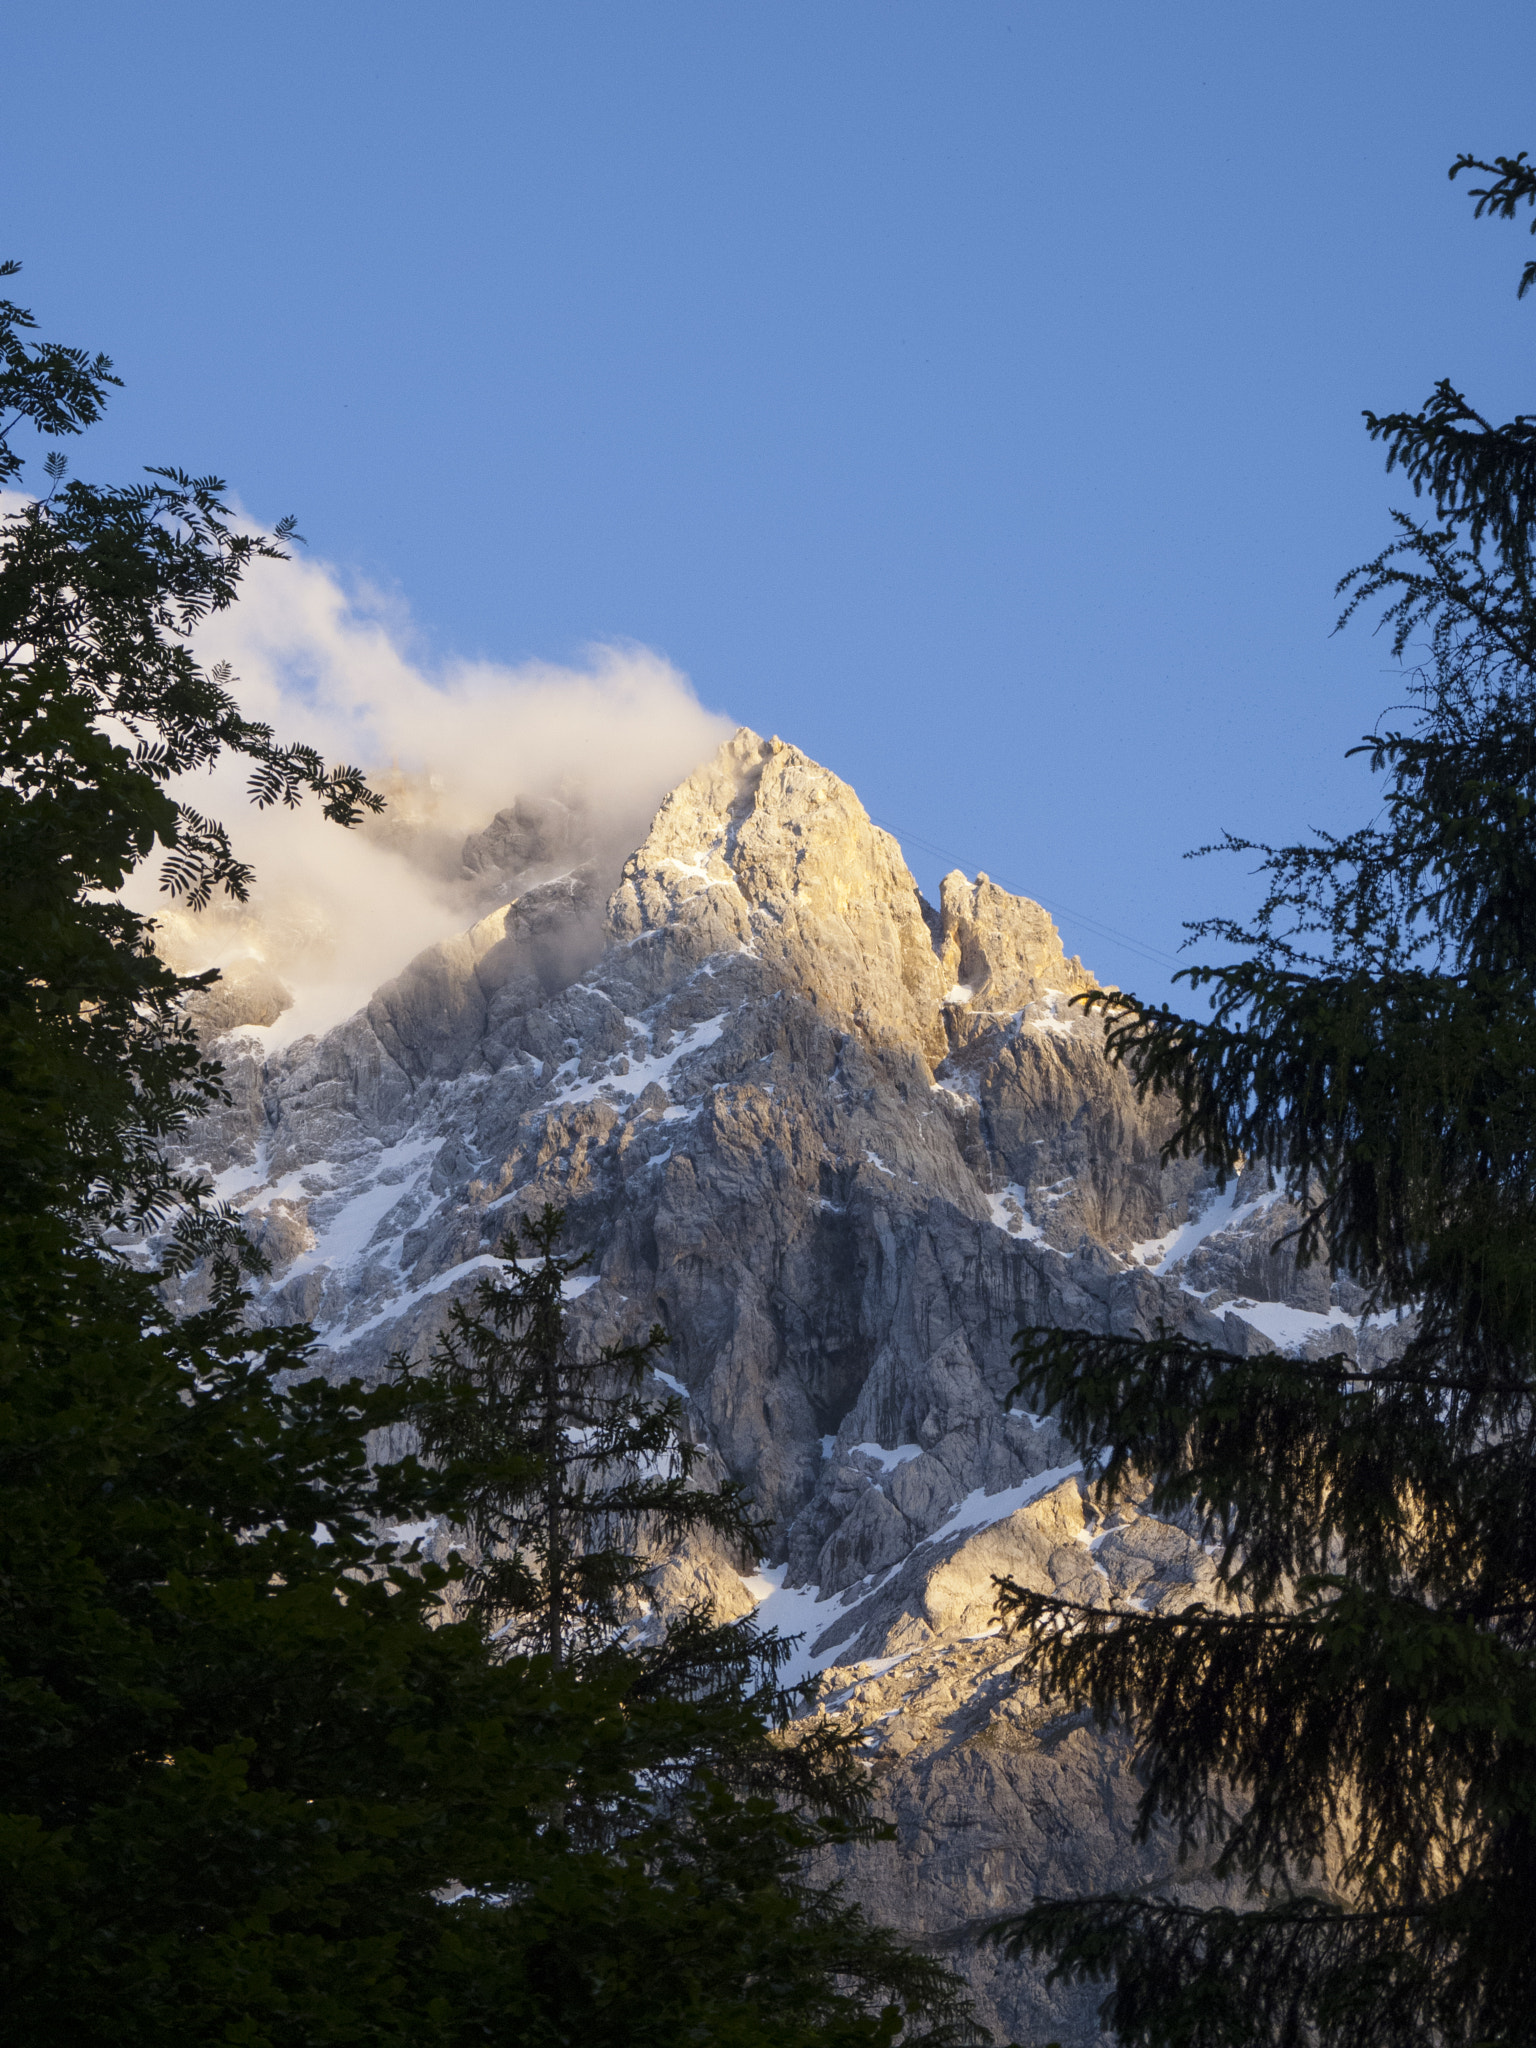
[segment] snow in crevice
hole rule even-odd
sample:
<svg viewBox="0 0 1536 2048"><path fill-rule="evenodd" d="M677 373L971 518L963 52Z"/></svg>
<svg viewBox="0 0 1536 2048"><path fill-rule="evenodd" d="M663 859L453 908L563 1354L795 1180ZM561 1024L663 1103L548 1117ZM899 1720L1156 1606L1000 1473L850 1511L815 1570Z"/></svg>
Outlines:
<svg viewBox="0 0 1536 2048"><path fill-rule="evenodd" d="M605 1072L583 1079L571 1079L553 1096L547 1106L551 1110L612 1095L638 1097L652 1082L664 1087L680 1061L715 1044L720 1037L731 1013L726 1011L693 1024L676 1037L667 1052L629 1058L627 1073ZM565 1063L554 1078L579 1067L579 1060Z"/></svg>
<svg viewBox="0 0 1536 2048"><path fill-rule="evenodd" d="M835 1664L863 1623L862 1609L924 1549L991 1526L1043 1497L1066 1479L1082 1474L1081 1462L1039 1472L1013 1487L990 1495L978 1488L953 1509L944 1524L914 1546L913 1552L879 1573L823 1599L819 1587L789 1587L784 1584L788 1566L762 1567L742 1582L756 1603L755 1620L759 1628L776 1628L783 1637L800 1637L794 1660L786 1667L782 1682L794 1685ZM897 1456L877 1445L856 1448L890 1460ZM877 1666L889 1670L900 1657ZM898 1451L909 1454L915 1447L901 1446ZM877 1675L874 1665L865 1676Z"/></svg>
<svg viewBox="0 0 1536 2048"><path fill-rule="evenodd" d="M904 1444L888 1449L872 1442L865 1442L851 1446L850 1455L861 1455L879 1464L882 1471L889 1472L923 1454L923 1446L916 1444Z"/></svg>
<svg viewBox="0 0 1536 2048"><path fill-rule="evenodd" d="M942 1062L937 1072L942 1075L948 1070L947 1079L935 1079L930 1085L930 1093L950 1096L964 1108L980 1104L980 1080L977 1074L969 1070L950 1067L950 1061Z"/></svg>
<svg viewBox="0 0 1536 2048"><path fill-rule="evenodd" d="M402 1294L391 1297L367 1319L351 1328L343 1328L339 1317L328 1323L318 1320L314 1327L331 1349L343 1349L401 1317L421 1301L444 1291L473 1274L502 1266L503 1261L491 1254L482 1254L461 1262Z"/></svg>
<svg viewBox="0 0 1536 2048"><path fill-rule="evenodd" d="M981 1489L973 1490L951 1513L947 1520L917 1545L918 1549L995 1524L1042 1497L1064 1480L1081 1474L1084 1469L1080 1460L1067 1465L1050 1468L1027 1478L1014 1487L990 1494Z"/></svg>
<svg viewBox="0 0 1536 2048"><path fill-rule="evenodd" d="M336 1272L351 1267L374 1245L381 1228L396 1207L419 1193L430 1175L431 1160L445 1140L441 1137L406 1139L379 1153L364 1184L348 1194L339 1190L312 1198L308 1220L315 1242L288 1267L285 1280L324 1267ZM400 1236L419 1219L419 1204L396 1236ZM281 1199L282 1184L266 1192L268 1200Z"/></svg>
<svg viewBox="0 0 1536 2048"><path fill-rule="evenodd" d="M672 870L681 875L696 879L707 888L726 888L740 893L739 885L734 875L717 876L710 873L706 864L707 856L699 851L691 862L670 855L662 856L658 863L659 868Z"/></svg>
<svg viewBox="0 0 1536 2048"><path fill-rule="evenodd" d="M832 1617L828 1606L820 1603L820 1587L788 1588L784 1583L788 1565L772 1567L762 1566L757 1573L743 1577L743 1585L757 1604L753 1621L763 1630L776 1630L783 1639L798 1638L792 1657L779 1672L779 1683L786 1688L798 1685L836 1661L836 1647L817 1657L810 1646L824 1633Z"/></svg>
<svg viewBox="0 0 1536 2048"><path fill-rule="evenodd" d="M1221 1312L1234 1314L1285 1352L1300 1347L1311 1338L1324 1334L1330 1336L1357 1330L1360 1319L1341 1309L1334 1309L1325 1314L1304 1310L1279 1302L1256 1302L1245 1297L1221 1303Z"/></svg>
<svg viewBox="0 0 1536 2048"><path fill-rule="evenodd" d="M1217 1195L1199 1215L1158 1238L1141 1241L1131 1246L1128 1255L1132 1263L1139 1263L1159 1275L1166 1275L1201 1243L1218 1232L1240 1225L1269 1204L1274 1198L1268 1194L1244 1203L1238 1203L1238 1184L1234 1179L1226 1191Z"/></svg>
<svg viewBox="0 0 1536 2048"><path fill-rule="evenodd" d="M1041 1241L1043 1232L1031 1219L1028 1204L1027 1190L1017 1183L1009 1183L1000 1192L985 1194L993 1224L1011 1236L1028 1241Z"/></svg>
<svg viewBox="0 0 1536 2048"><path fill-rule="evenodd" d="M840 1652L864 1624L859 1609L902 1571L909 1560L904 1557L877 1577L872 1575L839 1593L823 1597L819 1586L787 1587L784 1582L788 1567L761 1565L755 1574L743 1577L743 1585L756 1603L755 1622L761 1629L776 1629L784 1638L799 1637L797 1652L780 1679L787 1686L796 1684L837 1663ZM817 1648L828 1635L832 1640Z"/></svg>
<svg viewBox="0 0 1536 2048"><path fill-rule="evenodd" d="M212 1178L213 1199L234 1203L283 1201L294 1202L321 1197L335 1191L337 1178L346 1169L326 1158L292 1169L274 1182L268 1181L269 1153L267 1144L263 1140L251 1165L233 1164ZM377 1163L377 1155L367 1166L370 1174Z"/></svg>
<svg viewBox="0 0 1536 2048"><path fill-rule="evenodd" d="M342 1349L407 1314L414 1306L478 1274L491 1274L503 1271L509 1262L494 1253L483 1253L461 1261L414 1288L388 1298L364 1321L351 1328L343 1327L339 1317L328 1323L317 1320L316 1330L331 1349ZM576 1275L562 1283L562 1299L575 1302L600 1283L600 1276ZM542 1262L536 1259L512 1261L522 1270L536 1270Z"/></svg>
<svg viewBox="0 0 1536 2048"><path fill-rule="evenodd" d="M856 1668L858 1674L852 1681L841 1686L837 1692L824 1696L819 1703L830 1712L834 1712L850 1703L864 1687L910 1660L917 1653L909 1650L884 1659L861 1661ZM876 1717L875 1725L890 1719L901 1710L895 1707Z"/></svg>
<svg viewBox="0 0 1536 2048"><path fill-rule="evenodd" d="M1044 1034L1067 1037L1075 1036L1075 1028L1068 1006L1072 999L1062 990L1046 989L1038 999L1027 1006L1020 1014L1020 1026Z"/></svg>

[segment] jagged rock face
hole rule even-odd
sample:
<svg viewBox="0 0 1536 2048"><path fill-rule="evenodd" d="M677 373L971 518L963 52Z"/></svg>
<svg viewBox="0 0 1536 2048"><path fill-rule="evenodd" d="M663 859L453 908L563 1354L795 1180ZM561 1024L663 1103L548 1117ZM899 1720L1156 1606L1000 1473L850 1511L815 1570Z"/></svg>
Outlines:
<svg viewBox="0 0 1536 2048"><path fill-rule="evenodd" d="M980 878L946 877L937 910L923 902L892 838L873 826L851 789L792 747L743 730L667 798L625 863L599 858L534 886L418 959L343 1026L264 1059L257 1033L222 1040L233 1103L195 1129L188 1151L245 1210L274 1267L266 1312L315 1321L327 1371L377 1373L398 1350L419 1356L519 1217L555 1201L595 1263L570 1304L577 1341L594 1344L669 1329L668 1370L719 1470L743 1479L774 1523L771 1581L752 1587L704 1548L667 1567L676 1597L710 1589L731 1612L768 1593L764 1614L804 1630L808 1659L845 1668L848 1701L883 1720L870 1750L900 1851L859 1851L852 1881L878 1912L964 1960L1003 2030L1095 2039L1094 1996L1047 2000L1028 1972L977 1956L965 1930L1044 1887L1146 1881L1172 1869L1167 1845L1128 1846L1136 1790L1123 1753L1085 1728L1058 1729L1006 1683L1007 1644L990 1631L993 1570L1099 1597L1124 1581L1168 1599L1211 1586L1209 1563L1183 1533L1143 1519L1139 1535L1088 1527L1071 1455L1051 1422L1012 1411L1011 1341L1020 1323L1148 1333L1158 1320L1240 1348L1320 1341L1347 1317L1306 1275L1269 1301L1291 1324L1269 1336L1246 1294L1207 1275L1261 1279L1263 1200L1158 1158L1168 1119L1104 1059L1102 1025L1069 999L1094 985L1040 908ZM564 822L511 811L480 836L486 872L562 858Z"/></svg>
<svg viewBox="0 0 1536 2048"><path fill-rule="evenodd" d="M423 955L347 1024L265 1063L229 1043L237 1107L200 1128L196 1149L278 1249L299 1247L278 1269L274 1308L316 1319L340 1366L377 1369L391 1348L421 1346L515 1217L550 1199L568 1208L572 1240L595 1248L599 1280L576 1311L595 1340L663 1324L674 1334L672 1364L720 1457L789 1532L822 1483L821 1441L841 1428L872 1374L917 1376L948 1347L995 1402L1011 1382L1009 1347L1020 1320L1100 1323L1124 1312L1091 1237L1120 1248L1185 1219L1192 1176L1156 1169L1157 1127L1102 1058L1098 1023L1063 1006L1089 978L1066 958L1045 913L987 883L948 877L938 914L925 907L893 840L872 825L851 789L792 747L742 732L667 799L606 902L591 867L538 887ZM1056 1187L1076 1163L1088 1196Z"/></svg>
<svg viewBox="0 0 1536 2048"><path fill-rule="evenodd" d="M1180 1866L1165 1839L1133 1841L1141 1788L1124 1738L1097 1732L1086 1714L1062 1714L1016 1682L1017 1645L995 1629L993 1574L1093 1605L1130 1596L1152 1611L1175 1612L1197 1600L1221 1604L1213 1565L1196 1541L1162 1521L1123 1510L1105 1519L1086 1508L1078 1479L1051 1474L1037 1497L992 1523L939 1538L861 1596L830 1626L842 1643L823 1675L821 1714L865 1726L878 1809L895 1827L895 1840L826 1859L885 1920L924 1940L969 1976L982 2018L1001 2040L1097 2043L1100 1987L1046 1987L1041 1974L1008 1962L980 1939L988 1925L1044 1894L1171 1888L1188 1901L1214 1904L1231 1897L1199 1855Z"/></svg>
<svg viewBox="0 0 1536 2048"><path fill-rule="evenodd" d="M948 1050L942 1018L942 973L920 896L892 838L872 824L851 789L793 748L740 731L712 762L665 799L645 844L631 857L609 911L615 937L636 941L653 936L662 943L647 954L647 967L666 974L673 958L734 952L757 960L774 987L810 996L813 1005L844 1020L868 1046L938 1063Z"/></svg>

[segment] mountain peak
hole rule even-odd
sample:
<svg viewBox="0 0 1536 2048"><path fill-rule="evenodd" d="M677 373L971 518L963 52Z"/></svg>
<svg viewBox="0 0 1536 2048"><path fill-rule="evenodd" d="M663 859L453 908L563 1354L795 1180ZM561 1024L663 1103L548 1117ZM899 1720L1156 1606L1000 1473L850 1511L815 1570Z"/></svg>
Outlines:
<svg viewBox="0 0 1536 2048"><path fill-rule="evenodd" d="M873 823L852 787L791 744L741 728L662 802L646 840L629 859L609 910L615 936L629 941L644 933L691 924L708 943L751 951L841 1010L877 1043L896 1037L919 1046L931 1063L941 1060L985 1019L1014 1013L1049 991L1069 995L1094 985L1080 961L1067 959L1049 914L979 874L974 884L957 870L944 878L938 911L924 901L894 837Z"/></svg>
<svg viewBox="0 0 1536 2048"><path fill-rule="evenodd" d="M630 858L609 907L612 930L621 942L666 928L676 939L685 931L710 950L750 952L775 975L814 992L875 1040L905 1039L936 1061L948 1050L942 1020L942 975L917 887L894 839L874 825L851 787L794 746L741 729L663 801L645 841Z"/></svg>

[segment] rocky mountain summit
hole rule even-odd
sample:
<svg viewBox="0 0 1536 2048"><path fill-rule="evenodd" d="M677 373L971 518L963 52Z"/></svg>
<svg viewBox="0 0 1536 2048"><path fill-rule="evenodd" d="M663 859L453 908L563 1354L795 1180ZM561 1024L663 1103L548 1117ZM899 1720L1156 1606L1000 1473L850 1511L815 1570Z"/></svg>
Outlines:
<svg viewBox="0 0 1536 2048"><path fill-rule="evenodd" d="M1011 1684L1012 1646L995 1628L992 1576L1161 1607L1216 1597L1211 1561L1184 1530L1130 1510L1100 1517L1053 1422L1012 1406L1011 1340L1021 1322L1147 1334L1159 1319L1235 1349L1391 1343L1319 1269L1295 1271L1261 1171L1220 1192L1197 1164L1159 1164L1166 1117L1104 1059L1101 1025L1070 1001L1094 983L1039 906L956 872L925 903L893 839L872 824L851 788L793 747L743 730L669 795L623 864L554 817L506 811L464 866L518 885L507 901L420 957L337 1029L268 1053L276 992L259 972L219 986L208 1015L235 1099L191 1134L188 1152L243 1211L272 1264L266 1308L317 1325L328 1372L377 1374L397 1351L421 1355L519 1215L558 1202L594 1264L569 1290L577 1340L594 1344L669 1330L668 1384L685 1393L695 1434L773 1517L773 1549L754 1578L699 1549L660 1573L660 1596L698 1590L802 1635L800 1669L826 1673L819 1711L861 1719L878 1796L898 1841L848 1852L846 1878L875 1913L955 1960L1002 2039L1097 2041L1096 1992L1054 1989L974 1943L979 1927L1040 1892L1176 1882L1196 1895L1212 1881L1158 1840L1132 1845L1137 1786L1120 1741L1048 1712Z"/></svg>

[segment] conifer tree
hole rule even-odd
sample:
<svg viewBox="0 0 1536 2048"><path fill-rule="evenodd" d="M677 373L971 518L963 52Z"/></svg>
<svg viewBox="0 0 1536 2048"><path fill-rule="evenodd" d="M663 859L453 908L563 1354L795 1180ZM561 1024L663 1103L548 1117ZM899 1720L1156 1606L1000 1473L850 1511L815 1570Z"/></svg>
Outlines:
<svg viewBox="0 0 1536 2048"><path fill-rule="evenodd" d="M1132 1491L1161 1513L1192 1512L1217 1555L1225 1602L1168 1615L1086 1607L1003 1583L1000 1606L1024 1645L1022 1672L1062 1699L1130 1729L1145 1783L1140 1822L1214 1849L1216 1873L1247 1882L1242 1908L1200 1909L1170 1892L1042 1901L995 1931L1016 1956L1028 1949L1069 1979L1111 1978L1103 2019L1126 2042L1197 2048L1237 2042L1375 2048L1536 2040L1536 1284L1536 987L1536 428L1530 415L1494 428L1443 384L1422 413L1366 420L1435 508L1432 523L1397 514L1397 539L1340 585L1348 609L1382 599L1415 716L1381 725L1359 749L1385 781L1379 820L1352 834L1259 851L1269 891L1252 923L1196 926L1241 956L1183 977L1214 996L1203 1021L1102 993L1111 1056L1179 1111L1170 1151L1201 1155L1227 1176L1245 1159L1267 1160L1301 1214L1296 1251L1365 1287L1370 1309L1411 1311L1406 1348L1390 1362L1236 1355L1162 1331L1148 1340L1031 1330L1020 1333L1021 1386L1059 1412L1108 1500ZM1536 202L1536 174L1523 156L1455 165L1489 172L1477 209L1503 219Z"/></svg>
<svg viewBox="0 0 1536 2048"><path fill-rule="evenodd" d="M737 1483L698 1484L699 1449L686 1434L681 1398L646 1395L645 1374L668 1339L659 1325L640 1343L606 1345L580 1357L567 1327L566 1303L591 1257L558 1250L567 1217L551 1204L506 1238L500 1271L479 1283L472 1305L457 1305L423 1372L397 1361L409 1417L440 1474L439 1502L473 1549L458 1596L505 1658L542 1655L588 1684L619 1690L634 1756L654 1799L616 1803L606 1787L594 1803L577 1780L546 1812L560 1834L665 1872L669 1884L729 1893L754 1866L769 1871L798 1949L777 1964L782 1999L802 1996L826 1974L822 1943L834 1938L849 1982L884 1982L916 2016L927 2013L938 2038L969 2038L966 2000L943 1968L900 1949L830 1889L808 1883L799 1865L816 1847L889 1835L869 1818L869 1783L854 1732L814 1719L791 1726L814 1684L785 1691L779 1677L795 1646L746 1617L721 1622L704 1602L667 1615L649 1612L647 1577L657 1550L704 1529L746 1562L766 1532Z"/></svg>
<svg viewBox="0 0 1536 2048"><path fill-rule="evenodd" d="M478 1283L472 1308L458 1303L421 1379L407 1379L424 1452L447 1467L460 1521L477 1553L464 1578L463 1598L484 1624L520 1649L544 1650L558 1670L572 1645L589 1648L610 1644L640 1597L646 1562L632 1547L642 1534L655 1543L674 1542L693 1530L709 1530L747 1561L762 1530L734 1481L707 1489L694 1482L700 1452L684 1431L681 1398L641 1400L642 1382L668 1338L658 1325L642 1343L604 1346L587 1360L574 1355L565 1323L568 1292L592 1258L558 1251L565 1213L548 1205L504 1242L499 1273Z"/></svg>

